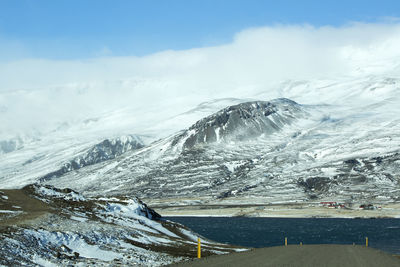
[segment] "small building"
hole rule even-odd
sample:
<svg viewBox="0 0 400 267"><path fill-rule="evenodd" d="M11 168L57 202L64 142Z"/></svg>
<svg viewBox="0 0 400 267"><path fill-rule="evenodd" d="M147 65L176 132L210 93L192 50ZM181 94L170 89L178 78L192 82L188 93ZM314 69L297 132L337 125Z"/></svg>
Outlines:
<svg viewBox="0 0 400 267"><path fill-rule="evenodd" d="M332 208L336 208L337 206L337 202L320 202L321 205L325 207Z"/></svg>
<svg viewBox="0 0 400 267"><path fill-rule="evenodd" d="M335 202L331 201L327 202L320 202L321 205L325 207L332 208L345 208L345 205L342 203Z"/></svg>

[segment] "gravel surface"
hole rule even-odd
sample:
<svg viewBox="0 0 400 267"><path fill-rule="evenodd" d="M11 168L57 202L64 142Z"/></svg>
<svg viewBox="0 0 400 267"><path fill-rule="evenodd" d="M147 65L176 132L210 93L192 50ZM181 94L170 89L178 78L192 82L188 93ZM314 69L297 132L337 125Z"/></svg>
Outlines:
<svg viewBox="0 0 400 267"><path fill-rule="evenodd" d="M375 249L361 246L343 245L290 245L286 247L282 246L256 249L246 252L206 257L199 260L198 259L173 265L170 266L231 266L229 267L242 266L248 267L255 266L322 266L338 266L342 267L349 266L353 267L378 266L400 266L400 259L391 255Z"/></svg>

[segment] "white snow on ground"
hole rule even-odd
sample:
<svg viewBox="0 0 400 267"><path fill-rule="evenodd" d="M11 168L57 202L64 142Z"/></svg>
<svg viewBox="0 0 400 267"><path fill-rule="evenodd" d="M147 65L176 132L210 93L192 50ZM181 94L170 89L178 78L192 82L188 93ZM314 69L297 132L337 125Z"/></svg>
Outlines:
<svg viewBox="0 0 400 267"><path fill-rule="evenodd" d="M20 211L16 211L6 210L0 210L0 213L20 213Z"/></svg>
<svg viewBox="0 0 400 267"><path fill-rule="evenodd" d="M91 245L85 242L85 240L79 235L74 233L62 232L64 233L56 232L51 232L44 230L29 230L25 230L25 234L33 237L40 242L40 246L47 246L49 245L59 247L65 245L74 252L78 252L80 256L88 258L94 258L99 259L105 261L110 261L115 259L121 257L121 255L115 252L100 249L98 245Z"/></svg>
<svg viewBox="0 0 400 267"><path fill-rule="evenodd" d="M70 219L81 222L85 222L89 219L83 217L73 216L71 216Z"/></svg>
<svg viewBox="0 0 400 267"><path fill-rule="evenodd" d="M356 156L356 154L368 155L394 149L398 141L389 138L392 133L399 130L399 123L396 119L400 107L399 73L389 71L378 76L367 74L338 77L334 79L322 79L298 81L294 80L284 81L266 89L246 92L242 98L222 99L201 103L198 107L185 112L186 106L176 106L168 109L170 119L166 118L163 108L156 109L150 120L145 122L152 127L140 127L147 117L143 118L142 122L137 121L144 113L148 114L150 109L124 109L114 112L102 114L95 120L89 123L76 122L56 131L50 132L39 139L27 143L18 150L0 155L0 181L4 188L21 187L58 168L63 163L104 138L109 138L117 133L133 133L145 137L147 144L161 137L165 137L189 126L198 120L224 107L251 99L269 100L278 97L286 97L296 101L301 104L317 105L319 114L313 114L312 120L305 120L305 123L315 122L312 128L305 124L301 136L314 139L321 143L300 151L304 157L331 160L338 155ZM350 146L351 142L366 137L365 147L357 147L356 150ZM118 164L103 170L102 176L113 167L118 169ZM86 179L95 181L99 176L93 175ZM136 125L137 129L130 131L128 125ZM121 125L121 128L114 129L116 123ZM160 151L165 151L166 147L160 147ZM231 171L235 166L227 165ZM169 146L170 142L165 142L164 146ZM132 117L137 118L130 124ZM113 133L109 134L109 130L113 129ZM390 139L385 140L385 136Z"/></svg>
<svg viewBox="0 0 400 267"><path fill-rule="evenodd" d="M61 164L73 158L104 139L127 134L137 134L148 144L187 128L198 120L228 106L251 100L269 100L281 97L292 99L309 109L310 117L298 122L279 133L266 137L266 141L246 148L236 144L227 144L238 149L231 151L250 154L262 145L264 165L276 168L254 174L258 177L277 177L262 188L262 192L269 192L262 201L273 203L305 198L302 190L294 188L287 177L306 176L311 168L318 171L316 175L335 175L337 170L334 166L338 162L356 157L368 157L384 155L399 151L400 143L400 69L397 45L393 40L398 40L396 31L395 38L382 42L368 42L364 45L346 46L346 42L337 44L335 57L344 57L349 66L338 73L311 76L280 80L262 79L253 81L251 73L259 70L262 77L270 76L276 68L262 69L256 64L241 76L234 67L216 83L201 76L194 80L190 73L181 80L174 76L141 78L131 77L116 81L68 82L61 85L0 92L0 124L4 126L0 130L0 183L2 188L18 188L35 181L42 176L59 168ZM142 174L160 160L160 155L170 148L171 139L163 139L142 150L140 156L147 157L133 169L124 156L111 164L106 163L87 168L88 172L74 173L55 182L63 186L89 189L100 184L111 191L123 188L123 183L134 179L133 171ZM132 201L124 205L113 199L107 199L108 204L101 207L101 220L147 232L148 236L139 234L132 239L145 243L166 243L166 239L150 236L150 234L163 234L167 237L177 238L159 223L144 217L139 203ZM40 245L67 245L82 256L108 261L120 257L118 253L110 251L98 245L88 244L79 234L68 232L26 230L25 234L34 236ZM55 119L39 129L24 126L30 121L14 119L24 114L37 118L33 112L20 112L28 105L41 107L35 109L38 114L44 114L44 110ZM84 202L84 197L73 192L66 194L46 188L39 188L40 193L50 197ZM398 196L393 187L394 182L375 177L374 182L379 193L390 192ZM191 183L180 186L175 189L209 187L210 182L201 180L197 183ZM161 264L157 254L145 251L143 257L149 254L144 264ZM224 164L232 174L241 163L235 160L229 160ZM84 217L70 216L80 228L89 223ZM89 111L83 116L75 111L74 101ZM34 261L42 265L52 264L40 256L35 256ZM212 51L223 51L227 48L236 53L235 46L241 42ZM182 146L183 139L168 156L172 158ZM67 112L57 105L57 99L67 103ZM162 183L166 184L185 179L179 176ZM224 149L215 152L215 159L224 154ZM14 214L18 212L0 209L2 214ZM187 233L194 242L196 238L195 234ZM121 243L124 248L131 248L131 244ZM239 192L240 185L230 192ZM382 195L379 199L386 200L388 196ZM19 130L18 123L24 124ZM24 244L16 244L17 249ZM276 123L278 118L271 116ZM208 168L198 169L207 172ZM219 76L217 71L211 75ZM334 32L339 29L327 29ZM291 216L280 213L279 216ZM7 195L0 198L7 200ZM15 241L7 238L10 243ZM361 192L367 195L371 192Z"/></svg>
<svg viewBox="0 0 400 267"><path fill-rule="evenodd" d="M132 200L128 200L125 205L116 203L107 203L106 208L106 212L115 216L117 215L121 215L125 217L135 218L139 218L140 215L140 218L146 214L142 211L143 207L138 203Z"/></svg>
<svg viewBox="0 0 400 267"><path fill-rule="evenodd" d="M32 257L32 261L40 266L47 267L57 267L57 265L51 262L46 259L39 256L39 255L35 255Z"/></svg>
<svg viewBox="0 0 400 267"><path fill-rule="evenodd" d="M236 168L237 168L243 165L246 162L240 161L236 162L229 162L225 164L225 165L231 173L235 172Z"/></svg>
<svg viewBox="0 0 400 267"><path fill-rule="evenodd" d="M80 201L85 201L86 199L80 194L78 194L74 192L66 193L62 193L52 189L41 186L39 186L35 188L39 194L44 196L47 197L51 197L62 198L67 200Z"/></svg>
<svg viewBox="0 0 400 267"><path fill-rule="evenodd" d="M148 218L157 215L144 204L135 198L131 199L123 196L121 200L115 197L101 200L94 198L87 198L83 201L73 202L67 193L58 192L57 188L32 185L26 189L30 192L34 191L34 197L39 198L58 210L20 227L16 225L15 232L0 234L0 242L3 246L0 250L0 257L2 261L18 265L61 266L73 264L77 266L95 265L100 266L118 265L129 266L133 265L148 266L157 266L166 265L180 260L187 259L186 250L188 244L195 245L192 232L185 230L181 231L184 235L177 235L168 230L169 226L177 231L183 229L181 225L162 220L154 221ZM233 249L217 243L211 243L204 241L204 250L217 253L233 251ZM185 247L183 252L176 251L171 255L171 250L175 247ZM81 199L79 193L75 193L76 199ZM68 206L71 202L74 206Z"/></svg>
<svg viewBox="0 0 400 267"><path fill-rule="evenodd" d="M128 237L128 239L134 241L144 244L169 244L173 245L174 242L170 240L163 238L146 235L142 235L139 237Z"/></svg>
<svg viewBox="0 0 400 267"><path fill-rule="evenodd" d="M119 199L114 197L108 198L104 197L100 197L99 199L98 197L98 200L103 201L119 201Z"/></svg>
<svg viewBox="0 0 400 267"><path fill-rule="evenodd" d="M104 220L111 221L118 224L123 225L130 225L134 224L135 228L141 229L148 232L157 233L157 231L170 237L178 238L178 236L165 228L158 222L146 217L146 215L143 211L144 209L142 205L133 200L128 200L125 204L113 203L109 203L104 207L104 211L99 212L104 216Z"/></svg>
<svg viewBox="0 0 400 267"><path fill-rule="evenodd" d="M176 110L170 108L170 121L156 112L151 121L152 127L151 132L146 132L148 128L139 128L132 133L147 137L147 143L186 128L199 119L229 105L251 99L269 100L278 97L287 97L302 104L315 105L310 113L311 117L296 124L301 131L298 140L288 140L286 147L299 152L299 159L306 161L315 161L319 164L346 157L378 155L396 150L400 142L394 133L400 131L397 115L400 111L399 73L390 72L378 76L367 74L327 79L306 80L302 81L290 80L275 84L273 88L248 92L247 98L240 98L209 101L191 109L186 113L181 110L188 107L176 106ZM99 141L103 137L115 136L115 132L106 136L100 134L115 124L100 123L104 119L123 124L129 122L131 117L140 118L139 114L149 113L145 110L134 110L125 109L117 112L118 116L106 113L96 121L80 126L71 124L65 130L52 132L39 140L29 142L20 149L10 153L0 155L0 181L3 187L10 188L20 187L34 181L39 177L59 168L60 164L72 158L81 151ZM88 174L84 180L75 181L76 187L85 182L95 183L114 168L121 169L121 163L102 168L92 174ZM159 152L147 155L148 160L155 159L170 146L170 142L159 143ZM236 167L236 163L228 162L226 166L231 172ZM282 134L278 140L271 139L271 146L278 142L282 143ZM328 174L332 174L331 169L321 169ZM120 133L126 133L122 126ZM357 147L352 146L353 142L357 142ZM157 112L163 112L161 107ZM362 144L359 140L365 140ZM296 141L301 139L302 143ZM147 151L145 147L143 154ZM179 144L174 148L178 149Z"/></svg>

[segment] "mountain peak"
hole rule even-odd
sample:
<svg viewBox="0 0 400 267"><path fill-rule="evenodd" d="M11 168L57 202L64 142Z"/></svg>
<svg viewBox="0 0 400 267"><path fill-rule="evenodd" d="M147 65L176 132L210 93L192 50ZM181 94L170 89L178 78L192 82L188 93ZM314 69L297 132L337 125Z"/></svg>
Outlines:
<svg viewBox="0 0 400 267"><path fill-rule="evenodd" d="M270 134L279 130L286 125L289 124L300 115L304 113L301 106L292 100L282 98L269 101L250 101L227 107L213 114L198 121L182 134L178 136L174 143L182 142L183 138L183 148L190 148L198 144L209 143L224 141L242 141L248 139Z"/></svg>

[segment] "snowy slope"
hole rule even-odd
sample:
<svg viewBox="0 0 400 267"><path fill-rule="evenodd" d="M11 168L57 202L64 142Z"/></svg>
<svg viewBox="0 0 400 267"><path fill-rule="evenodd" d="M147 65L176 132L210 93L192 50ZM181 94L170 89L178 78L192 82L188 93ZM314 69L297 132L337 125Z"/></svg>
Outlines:
<svg viewBox="0 0 400 267"><path fill-rule="evenodd" d="M36 181L46 175L58 171L75 159L80 157L99 144L107 140L114 140L123 139L133 135L140 139L143 144L149 144L156 140L166 137L189 126L194 122L228 105L240 103L243 99L228 98L207 101L189 109L185 106L162 107L156 108L150 106L143 109L133 107L120 108L83 119L76 119L62 123L56 127L43 130L33 130L15 134L4 132L0 131L0 144L4 147L0 153L0 183L3 188L19 188Z"/></svg>
<svg viewBox="0 0 400 267"><path fill-rule="evenodd" d="M269 201L292 201L335 196L340 199L377 197L387 202L396 200L398 192L398 162L400 122L398 116L400 109L400 69L398 63L385 61L361 69L357 72L344 76L306 80L288 80L255 87L234 93L235 98L224 98L216 99L199 97L199 104L193 108L193 99L184 104L181 100L173 102L158 102L149 106L120 108L100 114L94 119L78 120L56 130L42 133L16 150L0 155L0 180L5 188L21 187L61 168L67 162L77 157L106 138L129 134L140 136L146 146L140 150L128 152L114 159L81 168L56 179L51 179L47 182L62 187L82 188L91 194L137 193L141 197L167 197L208 196L211 200L239 196L248 198L260 196ZM268 134L256 134L247 132L251 138L229 138L220 142L199 142L211 128L203 127L204 118L211 118L223 110L248 101L266 101L283 97L297 102L302 111L292 122L271 132L263 128ZM183 146L190 136L197 140L194 146ZM321 192L315 192L314 184L327 184ZM220 130L213 129L212 139L219 140ZM191 135L194 129L199 130L197 134Z"/></svg>
<svg viewBox="0 0 400 267"><path fill-rule="evenodd" d="M65 266L69 265L86 266L90 265L103 266L117 265L124 266L128 265L143 266L159 266L196 256L196 234L183 226L163 219L155 212L134 196L121 196L110 198L86 198L77 192L66 189L62 190L55 188L36 185L29 185L21 190L5 191L0 192L0 225L2 229L0 233L0 264L8 266ZM203 239L203 251L204 255L233 252L236 248L216 243ZM30 206L30 202L35 202L35 207ZM9 213L3 213L5 207ZM21 202L21 198L29 201ZM36 209L41 207L40 213Z"/></svg>
<svg viewBox="0 0 400 267"><path fill-rule="evenodd" d="M154 143L139 151L127 154L110 164L106 163L92 166L49 182L58 186L82 187L92 194L100 193L115 194L122 192L135 192L141 196L151 199L158 198L172 198L205 197L210 200L221 199L232 200L246 198L262 198L268 202L308 201L313 199L334 198L342 201L364 200L397 201L399 190L399 158L400 128L399 119L395 116L399 111L399 79L382 77L365 77L358 80L353 80L332 84L328 81L287 83L280 89L286 94L301 95L301 98L310 97L309 102L320 103L311 105L300 105L286 100L280 108L285 111L287 103L293 111L291 123L277 129L270 125L268 130L261 128L266 133L253 135L254 123L243 120L235 125L235 130L244 129L251 138L241 140L228 138L222 142L217 142L215 127L223 127L215 124L235 107L228 107L194 124L185 131ZM319 98L309 96L312 86L318 86ZM214 142L204 142L211 128ZM190 137L194 137L195 145L185 146ZM256 104L253 111L257 110Z"/></svg>

